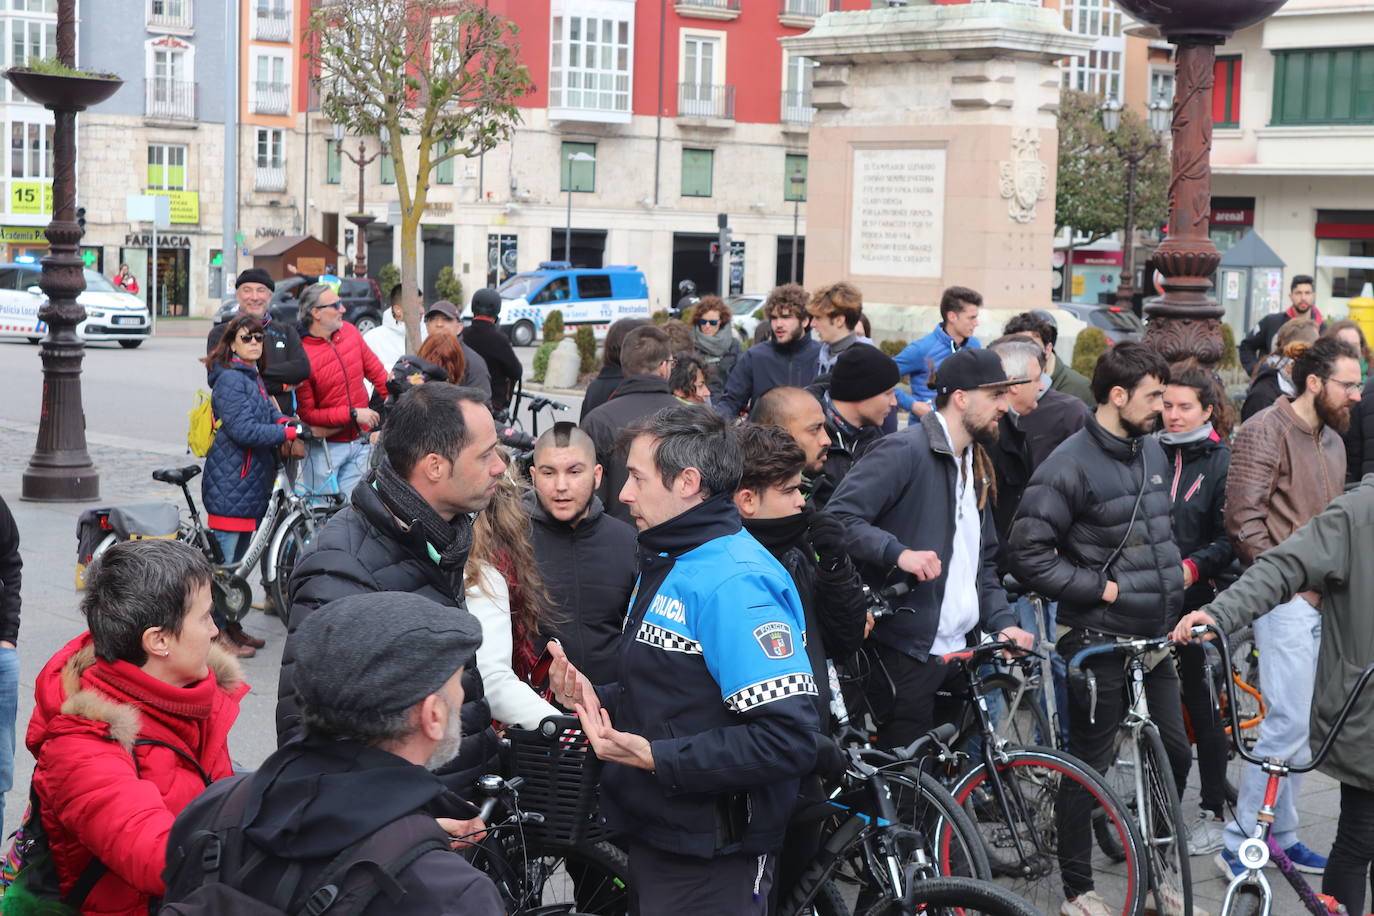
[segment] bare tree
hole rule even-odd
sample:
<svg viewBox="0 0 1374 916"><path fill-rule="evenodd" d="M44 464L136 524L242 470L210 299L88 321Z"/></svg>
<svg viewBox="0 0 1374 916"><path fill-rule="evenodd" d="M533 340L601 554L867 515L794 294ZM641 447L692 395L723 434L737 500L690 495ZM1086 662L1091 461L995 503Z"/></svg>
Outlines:
<svg viewBox="0 0 1374 916"><path fill-rule="evenodd" d="M401 216L401 275L408 351L418 350L421 316L418 294L417 251L420 223L425 208L431 175L438 164L456 157L474 157L507 140L521 117L516 101L532 87L527 69L520 63L515 25L471 0L332 0L311 14L306 31L319 72L323 111L335 122L360 135L374 135L388 146L393 159Z"/></svg>

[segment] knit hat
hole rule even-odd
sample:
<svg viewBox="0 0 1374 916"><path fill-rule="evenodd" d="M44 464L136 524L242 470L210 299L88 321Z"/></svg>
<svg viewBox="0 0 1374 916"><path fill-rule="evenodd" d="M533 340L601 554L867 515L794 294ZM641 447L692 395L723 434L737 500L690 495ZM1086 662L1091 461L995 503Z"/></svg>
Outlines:
<svg viewBox="0 0 1374 916"><path fill-rule="evenodd" d="M239 274L235 283L235 289L247 283L257 283L265 286L271 291L275 291L275 285L273 280L266 270L254 267L246 269Z"/></svg>
<svg viewBox="0 0 1374 916"><path fill-rule="evenodd" d="M440 689L461 667L471 665L482 637L480 623L465 609L444 606L421 596L397 591L350 595L327 603L303 619L296 631L294 684L301 706L340 714L373 715L399 712L409 708Z"/></svg>
<svg viewBox="0 0 1374 916"><path fill-rule="evenodd" d="M857 343L845 349L836 360L831 373L830 398L835 401L858 402L886 392L896 386L901 378L896 361L876 347L867 344Z"/></svg>

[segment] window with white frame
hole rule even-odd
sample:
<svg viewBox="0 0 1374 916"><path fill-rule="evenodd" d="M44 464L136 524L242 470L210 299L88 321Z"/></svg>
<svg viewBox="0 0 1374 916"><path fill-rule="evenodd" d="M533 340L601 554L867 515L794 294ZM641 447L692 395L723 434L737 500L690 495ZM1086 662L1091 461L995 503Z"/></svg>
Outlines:
<svg viewBox="0 0 1374 916"><path fill-rule="evenodd" d="M257 53L254 60L253 109L256 113L269 114L289 114L289 87L287 83L287 63L285 55L280 53Z"/></svg>
<svg viewBox="0 0 1374 916"><path fill-rule="evenodd" d="M191 0L148 0L148 22L151 26L178 28L188 28L192 27L191 6Z"/></svg>
<svg viewBox="0 0 1374 916"><path fill-rule="evenodd" d="M147 189L182 190L186 188L185 171L187 152L187 147L182 145L149 143L147 150Z"/></svg>
<svg viewBox="0 0 1374 916"><path fill-rule="evenodd" d="M256 132L256 166L261 169L283 169L283 130L274 128L258 128Z"/></svg>
<svg viewBox="0 0 1374 916"><path fill-rule="evenodd" d="M1064 26L1074 33L1095 39L1094 47L1082 56L1067 58L1064 64L1064 83L1067 87L1101 96L1121 99L1122 95L1125 40L1122 30L1122 15L1114 0L1064 0L1062 10Z"/></svg>
<svg viewBox="0 0 1374 916"><path fill-rule="evenodd" d="M10 9L18 11L39 12L44 12L51 13L56 12L56 0L12 0L8 5Z"/></svg>
<svg viewBox="0 0 1374 916"><path fill-rule="evenodd" d="M790 55L786 60L785 84L783 94L782 120L787 123L811 123L813 112L811 98L814 75L817 63L812 59L797 55Z"/></svg>
<svg viewBox="0 0 1374 916"><path fill-rule="evenodd" d="M4 67L24 66L31 61L37 61L56 57L56 20L36 20L15 18L6 23L0 21L0 29L8 28L7 36L2 30L0 36L4 37L5 56ZM15 99L24 99L22 95L15 91L11 93ZM6 88L6 93L12 92Z"/></svg>
<svg viewBox="0 0 1374 916"><path fill-rule="evenodd" d="M554 15L551 21L550 74L550 108L583 109L629 113L632 78L632 21L628 19L570 15Z"/></svg>
<svg viewBox="0 0 1374 916"><path fill-rule="evenodd" d="M1161 101L1172 108L1174 93L1175 75L1173 70L1156 69L1151 71L1149 104Z"/></svg>
<svg viewBox="0 0 1374 916"><path fill-rule="evenodd" d="M36 122L12 121L10 125L10 142L11 154L9 175L12 179L48 179L52 178L53 126Z"/></svg>

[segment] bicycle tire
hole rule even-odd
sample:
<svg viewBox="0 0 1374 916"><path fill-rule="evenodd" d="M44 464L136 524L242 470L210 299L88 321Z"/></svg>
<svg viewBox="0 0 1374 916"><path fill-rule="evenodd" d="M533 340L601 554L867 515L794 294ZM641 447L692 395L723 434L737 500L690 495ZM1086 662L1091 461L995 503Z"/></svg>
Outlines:
<svg viewBox="0 0 1374 916"><path fill-rule="evenodd" d="M918 912L930 916L1041 916L1040 911L996 884L954 877L941 877L911 883L903 899L902 913Z"/></svg>
<svg viewBox="0 0 1374 916"><path fill-rule="evenodd" d="M271 563L270 590L277 612L283 623L289 623L289 582L291 574L312 541L315 533L325 524L332 513L311 512L292 513L284 526L285 530L272 554Z"/></svg>
<svg viewBox="0 0 1374 916"><path fill-rule="evenodd" d="M492 879L512 916L535 912L541 908L572 904L575 912L596 916L627 916L629 904L629 871L626 853L608 841L567 847L541 847L525 843L522 834L506 832L497 835L490 834L464 855L475 867Z"/></svg>
<svg viewBox="0 0 1374 916"><path fill-rule="evenodd" d="M910 767L885 773L891 793L899 811L914 815L903 824L926 835L928 849L940 876L964 877L987 881L992 880L992 873L985 847L975 824L953 796L935 777L921 770L914 762ZM950 838L939 851L934 849L931 840L941 824L949 824ZM912 772L916 775L914 805L906 799L913 790Z"/></svg>
<svg viewBox="0 0 1374 916"><path fill-rule="evenodd" d="M1157 727L1147 723L1139 732L1145 791L1145 809L1139 817L1149 871L1148 880L1156 895L1156 910L1166 911L1161 894L1167 899L1181 900L1184 913L1192 913L1192 888L1190 859L1187 848L1187 830L1170 761Z"/></svg>
<svg viewBox="0 0 1374 916"><path fill-rule="evenodd" d="M1257 886L1250 884L1239 886L1232 898L1230 908L1222 912L1226 916L1258 916L1262 911L1262 894Z"/></svg>
<svg viewBox="0 0 1374 916"><path fill-rule="evenodd" d="M1042 747L1005 748L995 762L1017 824L1008 824L995 794L986 764L979 763L960 778L951 792L973 819L984 839L999 884L1013 891L1042 912L1058 912L1064 898L1058 846L1057 818L1074 816L1057 810L1060 783L1067 778L1087 793L1092 810L1102 810L1125 850L1123 888L1096 888L1112 910L1126 916L1140 912L1144 900L1146 872L1140 834L1122 804L1100 776L1084 762L1064 752ZM937 856L950 836L950 829L943 824L936 837ZM1016 852L1017 842L1027 851L1024 858ZM1082 811L1075 816L1090 818L1093 811Z"/></svg>
<svg viewBox="0 0 1374 916"><path fill-rule="evenodd" d="M810 904L798 912L795 916L851 916L851 909L838 887L831 881L826 880L820 887Z"/></svg>
<svg viewBox="0 0 1374 916"><path fill-rule="evenodd" d="M1134 759L1124 759L1122 755L1129 732L1126 727L1118 728L1114 739L1111 765L1101 774L1108 785L1128 807L1134 804ZM1094 836L1099 849L1114 863L1122 862L1126 854L1115 832L1100 811L1094 813L1093 824Z"/></svg>

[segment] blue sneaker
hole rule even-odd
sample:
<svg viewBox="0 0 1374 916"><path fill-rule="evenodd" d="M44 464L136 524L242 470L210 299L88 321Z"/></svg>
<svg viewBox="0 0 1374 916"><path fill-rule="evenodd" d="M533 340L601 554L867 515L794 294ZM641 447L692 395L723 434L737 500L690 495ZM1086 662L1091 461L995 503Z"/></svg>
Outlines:
<svg viewBox="0 0 1374 916"><path fill-rule="evenodd" d="M1235 878L1245 873L1246 869L1241 865L1236 855L1223 847L1212 859L1221 872L1223 877L1228 883Z"/></svg>
<svg viewBox="0 0 1374 916"><path fill-rule="evenodd" d="M1283 850L1298 872L1308 874L1319 875L1323 874L1327 863L1327 858L1312 851L1300 841Z"/></svg>

